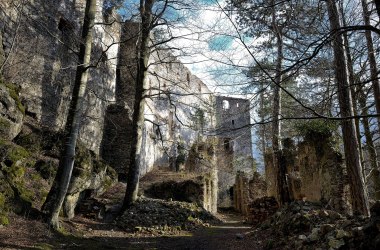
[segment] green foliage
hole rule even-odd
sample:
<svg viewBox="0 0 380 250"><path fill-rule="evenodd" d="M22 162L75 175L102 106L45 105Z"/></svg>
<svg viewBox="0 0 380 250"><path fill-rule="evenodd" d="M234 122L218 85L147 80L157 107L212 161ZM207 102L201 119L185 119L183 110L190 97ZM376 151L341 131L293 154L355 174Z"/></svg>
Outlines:
<svg viewBox="0 0 380 250"><path fill-rule="evenodd" d="M299 135L305 138L306 139L316 139L321 138L319 139L331 137L338 128L339 127L339 123L335 121L318 119L319 120L312 120L300 122L296 125L296 129Z"/></svg>

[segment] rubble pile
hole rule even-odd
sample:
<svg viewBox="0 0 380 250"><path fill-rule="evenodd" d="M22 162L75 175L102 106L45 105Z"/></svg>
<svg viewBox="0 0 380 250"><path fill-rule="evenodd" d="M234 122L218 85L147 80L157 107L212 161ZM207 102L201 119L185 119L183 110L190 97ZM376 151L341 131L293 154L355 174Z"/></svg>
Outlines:
<svg viewBox="0 0 380 250"><path fill-rule="evenodd" d="M268 217L272 215L278 210L279 206L275 198L273 197L263 197L253 201L252 203L248 205L249 213L247 218L247 222L255 225L260 223L266 220Z"/></svg>
<svg viewBox="0 0 380 250"><path fill-rule="evenodd" d="M372 215L370 219L363 216L346 216L331 210L324 209L321 205L308 202L296 201L280 209L271 217L260 225L260 228L256 229L257 237L261 235L267 235L266 239L263 243L264 249L332 249L380 249L380 204L375 205L371 210Z"/></svg>
<svg viewBox="0 0 380 250"><path fill-rule="evenodd" d="M193 203L173 201L168 201L156 199L145 198L141 198L119 218L117 224L122 228L129 231L140 232L145 232L156 235L176 235L182 230L191 231L201 227L208 227L210 223L217 223L220 221L207 211Z"/></svg>

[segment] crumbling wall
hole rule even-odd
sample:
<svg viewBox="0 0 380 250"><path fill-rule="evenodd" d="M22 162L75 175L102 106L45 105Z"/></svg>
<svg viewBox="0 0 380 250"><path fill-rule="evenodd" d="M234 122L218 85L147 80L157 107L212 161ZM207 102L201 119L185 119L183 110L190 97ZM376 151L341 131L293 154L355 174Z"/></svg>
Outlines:
<svg viewBox="0 0 380 250"><path fill-rule="evenodd" d="M215 96L215 129L219 139L217 150L218 166L219 170L218 174L219 182L219 200L218 202L220 207L230 207L235 205L232 199L231 189L234 185L237 172L242 171L251 174L253 169L252 160L252 146L250 122L250 101L245 99L221 96Z"/></svg>
<svg viewBox="0 0 380 250"><path fill-rule="evenodd" d="M212 107L213 97L207 86L189 71L168 49L157 47L150 53L149 66L144 86L145 91L144 108L145 121L142 130L142 146L140 159L140 174L144 175L155 167L169 168L176 172L183 167L192 145L197 142L212 125ZM102 152L103 158L120 173L125 173L129 164L131 134L130 125L132 121L135 81L137 69L136 65L138 38L140 23L128 22L123 29L118 68L118 78L116 88L116 103L107 111L106 122L107 132L103 138L103 148ZM152 44L154 39L152 36Z"/></svg>
<svg viewBox="0 0 380 250"><path fill-rule="evenodd" d="M342 156L333 146L332 138L320 136L316 138L312 137L305 138L304 141L295 146L292 141L288 139L284 143L284 148L281 153L284 159L284 165L287 170L287 177L291 198L297 200L305 200L318 202L320 201L338 211L344 211L347 209L348 189L348 185L345 166ZM272 162L272 155L269 154L265 156L266 162L266 178L268 185L268 196L275 196L277 192L275 184L276 177Z"/></svg>
<svg viewBox="0 0 380 250"><path fill-rule="evenodd" d="M235 184L233 187L233 193L234 207L236 210L244 215L248 215L250 213L249 206L253 201L262 197L266 196L267 186L265 180L261 177L259 173L255 172L250 180L248 174L244 172L239 171L236 176Z"/></svg>
<svg viewBox="0 0 380 250"><path fill-rule="evenodd" d="M219 185L220 181L218 172L221 171L220 166L218 164L217 157L215 149L217 144L218 138L212 136L207 138L201 138L193 144L191 148L188 156L185 163L185 170L193 173L197 173L202 175L204 180L203 199L203 207L207 210L213 213L217 212L218 203Z"/></svg>
<svg viewBox="0 0 380 250"><path fill-rule="evenodd" d="M310 201L321 201L329 205L334 209L338 211L344 211L348 208L346 202L348 195L348 184L345 166L342 155L333 148L328 141L305 141L298 146L298 158L296 163L299 167L299 174L301 178L301 187L299 196Z"/></svg>

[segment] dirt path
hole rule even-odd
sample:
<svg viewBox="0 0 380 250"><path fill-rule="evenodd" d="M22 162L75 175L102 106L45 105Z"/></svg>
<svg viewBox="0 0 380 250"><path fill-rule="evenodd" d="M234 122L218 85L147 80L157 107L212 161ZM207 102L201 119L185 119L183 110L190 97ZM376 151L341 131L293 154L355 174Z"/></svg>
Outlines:
<svg viewBox="0 0 380 250"><path fill-rule="evenodd" d="M78 219L66 224L67 231L65 235L53 233L47 229L44 223L19 217L13 217L11 226L0 228L0 249L108 249L129 249L133 250L144 249L166 249L170 250L183 249L193 250L242 249L260 249L245 235L252 230L249 226L243 224L239 216L232 214L221 214L224 223L195 231L190 233L186 232L179 236L142 236L129 234L116 228L113 224L106 224L84 219Z"/></svg>
<svg viewBox="0 0 380 250"><path fill-rule="evenodd" d="M246 234L253 230L247 225L241 223L241 218L235 215L230 214L228 215L224 214L224 218L225 222L219 225L214 225L208 228L198 230L187 236L151 238L145 238L135 239L130 242L132 246L136 247L136 249L165 249L170 250L177 249L192 250L235 249L257 249L256 247L245 240Z"/></svg>

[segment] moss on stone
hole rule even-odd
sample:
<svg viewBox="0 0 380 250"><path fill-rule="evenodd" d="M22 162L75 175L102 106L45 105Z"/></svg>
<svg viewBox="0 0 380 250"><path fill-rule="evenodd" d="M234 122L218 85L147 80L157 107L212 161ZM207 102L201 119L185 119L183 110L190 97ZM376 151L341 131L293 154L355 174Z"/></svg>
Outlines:
<svg viewBox="0 0 380 250"><path fill-rule="evenodd" d="M54 162L50 161L38 160L34 166L37 171L42 178L46 180L52 179L54 177L58 167Z"/></svg>
<svg viewBox="0 0 380 250"><path fill-rule="evenodd" d="M9 224L9 220L7 214L0 213L0 225L7 225Z"/></svg>
<svg viewBox="0 0 380 250"><path fill-rule="evenodd" d="M91 174L92 164L92 158L93 158L91 153L83 144L79 143L78 143L76 148L75 161L75 166L73 171L73 175L77 177L85 178L89 175Z"/></svg>
<svg viewBox="0 0 380 250"><path fill-rule="evenodd" d="M9 128L11 127L11 123L7 120L1 117L0 118L0 136L1 134L3 138L7 133L8 135Z"/></svg>
<svg viewBox="0 0 380 250"><path fill-rule="evenodd" d="M4 181L0 182L0 191L2 195L0 199L0 211L3 211L2 218L6 218L6 213L11 210L17 213L22 213L31 207L34 194L31 190L25 187L25 181L24 176L27 167L30 167L33 161L29 152L22 147L7 141L1 140L0 143L0 148L1 156L4 161L1 164L0 172Z"/></svg>
<svg viewBox="0 0 380 250"><path fill-rule="evenodd" d="M4 83L0 78L0 84L1 84L7 87L9 94L11 97L15 102L19 111L21 111L24 116L25 114L25 108L21 102L19 96L19 87L14 84L8 83Z"/></svg>
<svg viewBox="0 0 380 250"><path fill-rule="evenodd" d="M17 145L13 145L10 150L8 154L8 159L15 163L16 162L20 160L26 159L26 158L30 157L30 154L26 149L22 147Z"/></svg>
<svg viewBox="0 0 380 250"><path fill-rule="evenodd" d="M41 141L43 141L43 138L34 133L30 133L28 134L21 134L17 137L15 142L19 145L25 148L28 148L28 150L34 153L39 153L42 149Z"/></svg>

